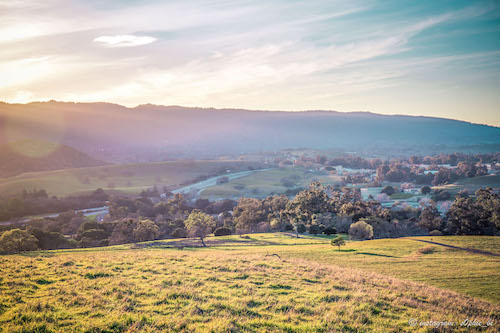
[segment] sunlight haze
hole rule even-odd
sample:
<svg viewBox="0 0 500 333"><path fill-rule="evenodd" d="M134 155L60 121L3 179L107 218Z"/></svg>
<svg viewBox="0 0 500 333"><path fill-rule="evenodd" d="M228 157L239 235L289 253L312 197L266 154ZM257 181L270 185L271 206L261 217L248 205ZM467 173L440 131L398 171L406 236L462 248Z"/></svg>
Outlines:
<svg viewBox="0 0 500 333"><path fill-rule="evenodd" d="M270 110L310 110L367 111L385 114L404 114L443 117L496 126L500 126L500 4L496 1L278 1L165 1L1 0L0 8L0 100L11 103L52 100L90 102L100 101L132 106L149 103L167 105Z"/></svg>

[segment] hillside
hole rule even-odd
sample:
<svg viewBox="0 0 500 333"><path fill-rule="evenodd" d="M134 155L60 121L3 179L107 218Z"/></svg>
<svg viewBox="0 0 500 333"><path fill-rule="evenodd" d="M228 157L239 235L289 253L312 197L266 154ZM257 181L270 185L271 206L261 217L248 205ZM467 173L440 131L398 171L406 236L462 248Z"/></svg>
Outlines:
<svg viewBox="0 0 500 333"><path fill-rule="evenodd" d="M24 140L22 141L11 142L0 146L0 177L8 177L17 175L24 172L56 170L62 169L99 166L105 165L108 163L93 158L86 154L76 150L68 146L44 141Z"/></svg>
<svg viewBox="0 0 500 333"><path fill-rule="evenodd" d="M204 109L167 106L144 105L132 108L106 103L72 103L51 101L26 104L14 104L0 103L0 143L10 140L30 138L61 142L98 158L116 162L161 161L181 157L212 158L218 154L270 151L286 148L313 147L317 149L336 149L345 151L388 152L398 154L456 151L498 151L500 147L500 128L441 118L388 115L382 115L365 112L353 112L349 113L330 111L290 112Z"/></svg>
<svg viewBox="0 0 500 333"><path fill-rule="evenodd" d="M137 194L143 190L157 185L160 189L164 186L171 187L177 187L182 184L193 182L200 177L214 176L230 170L231 172L248 171L248 167L261 168L261 163L238 161L171 161L169 162L160 162L102 166L51 171L31 172L7 178L0 178L0 192L4 195L12 195L19 194L22 190L45 189L50 195L63 196L93 191L98 188L102 188L111 193L118 192L133 193Z"/></svg>
<svg viewBox="0 0 500 333"><path fill-rule="evenodd" d="M474 286L486 291L494 282L499 261L485 256L437 249L423 251L424 244L410 240L386 240L349 243L345 251L338 251L324 241L312 237L296 240L285 235L255 234L246 239L237 236L223 237L228 242L240 243L249 239L248 245L218 246L203 249L187 248L183 250L150 244L123 245L109 248L50 251L2 257L2 269L6 278L0 280L0 322L5 331L48 332L322 332L407 332L451 331L447 327L431 328L424 324L429 321L454 322L452 332L497 331L499 307L495 302L473 298L464 293L433 287L436 283L450 289L459 284L466 285L475 294ZM467 318L484 323L485 328L459 326ZM466 275L474 272L484 277L480 282ZM268 255L279 252L280 258ZM405 274L407 267L415 267Z"/></svg>

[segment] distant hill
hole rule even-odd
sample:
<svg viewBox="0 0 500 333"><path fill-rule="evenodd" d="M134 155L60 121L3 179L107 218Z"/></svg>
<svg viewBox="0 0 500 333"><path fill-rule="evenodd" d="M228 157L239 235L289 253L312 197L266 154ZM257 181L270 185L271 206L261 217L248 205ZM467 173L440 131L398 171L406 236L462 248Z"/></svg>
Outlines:
<svg viewBox="0 0 500 333"><path fill-rule="evenodd" d="M224 110L148 105L131 108L109 103L73 103L52 101L23 104L0 103L0 143L10 140L31 138L59 142L85 152L99 159L122 162L139 162L174 159L179 157L212 158L219 154L233 154L303 147L363 152L389 152L393 154L410 154L459 151L474 152L500 151L500 128L441 118L375 114L367 112L354 112L316 111L298 112L256 111L225 109Z"/></svg>
<svg viewBox="0 0 500 333"><path fill-rule="evenodd" d="M93 158L86 154L65 145L61 145L50 142L35 140L24 140L20 141L12 142L0 146L0 177L8 177L31 171L45 171L72 168L99 166L109 164Z"/></svg>

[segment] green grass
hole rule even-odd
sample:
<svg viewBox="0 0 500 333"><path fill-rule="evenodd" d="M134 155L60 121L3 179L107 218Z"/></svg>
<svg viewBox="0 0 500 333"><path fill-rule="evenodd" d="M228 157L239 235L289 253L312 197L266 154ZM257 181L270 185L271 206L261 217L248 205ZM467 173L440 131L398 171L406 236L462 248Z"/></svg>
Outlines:
<svg viewBox="0 0 500 333"><path fill-rule="evenodd" d="M248 239L237 236L209 237L206 242L213 247L174 249L169 247L187 243L193 245L200 241L181 239L143 243L148 247L139 248L135 245L125 245L103 248L50 251L0 257L0 325L5 332L242 332L394 332L429 331L426 327L412 327L407 324L411 317L421 321L433 320L458 322L471 317L480 321L495 320L495 326L490 331L497 329L500 313L498 295L490 294L500 290L498 283L499 259L417 242L409 238L350 242L340 251L329 245L327 237L302 236L298 239L281 233L275 234L251 234ZM431 237L435 241L474 245L487 243L486 248L498 246L496 237ZM470 332L470 328L457 326L453 331ZM492 303L472 298L468 295L485 298ZM461 289L468 280L467 291ZM440 284L444 289L433 287Z"/></svg>
<svg viewBox="0 0 500 333"><path fill-rule="evenodd" d="M247 167L253 163L238 161L174 161L172 162L165 162L138 164L118 165L39 172L31 172L8 178L0 178L0 192L4 195L14 195L19 193L24 189L44 189L51 195L63 196L88 192L100 188L113 192L137 193L154 185L163 186L177 185L193 181L196 177L209 175L222 168L229 169L234 172L248 170Z"/></svg>
<svg viewBox="0 0 500 333"><path fill-rule="evenodd" d="M306 187L312 182L318 180L330 185L340 183L340 177L329 175L325 172L312 172L300 167L290 167L286 168L280 168L256 172L250 175L232 180L227 183L213 186L208 188L201 192L201 196L208 199L221 198L232 198L244 196L250 197L259 196L267 196L273 194L280 194L285 193L288 188L281 183L281 179L288 177L297 177L296 187Z"/></svg>
<svg viewBox="0 0 500 333"><path fill-rule="evenodd" d="M413 237L413 239L417 239L437 242L445 244L464 248L480 250L498 254L500 254L500 242L497 237L471 236L446 236L444 237Z"/></svg>
<svg viewBox="0 0 500 333"><path fill-rule="evenodd" d="M470 185L491 186L496 187L500 186L500 175L488 175L486 176L480 176L471 178L467 178L459 179L456 183L456 184L463 185Z"/></svg>
<svg viewBox="0 0 500 333"><path fill-rule="evenodd" d="M407 199L411 198L415 196L414 194L406 193L395 193L390 196L390 197L392 200L396 200Z"/></svg>
<svg viewBox="0 0 500 333"><path fill-rule="evenodd" d="M466 190L469 194L473 195L478 189L487 187L491 187L496 188L500 186L500 176L496 175L488 175L486 176L482 176L470 178L463 178L458 180L454 183L445 185L437 186L432 187L433 190L439 189L443 189L448 191L453 197L463 190Z"/></svg>

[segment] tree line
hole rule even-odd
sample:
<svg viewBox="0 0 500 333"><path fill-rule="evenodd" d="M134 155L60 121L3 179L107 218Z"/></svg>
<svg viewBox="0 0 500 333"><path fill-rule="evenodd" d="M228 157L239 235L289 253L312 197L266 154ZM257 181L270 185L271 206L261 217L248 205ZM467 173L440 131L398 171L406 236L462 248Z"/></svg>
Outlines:
<svg viewBox="0 0 500 333"><path fill-rule="evenodd" d="M40 218L31 220L25 225L4 226L4 231L0 237L0 253L12 253L40 249L104 246L170 238L194 237L199 238L202 246L207 235L212 233L216 235L243 234L258 232L285 231L293 232L298 238L300 233L319 234L346 234L355 239L364 239L424 235L500 235L500 198L491 188L478 190L474 196L457 196L446 215L441 214L433 201L423 203L421 207L399 206L391 208L382 208L379 202L373 200L363 201L359 189L324 186L316 182L291 199L284 195L272 196L262 199L241 197L238 201L228 200L213 202L203 199L189 202L179 193L167 200L155 203L149 198L143 197L135 198L115 196L109 197L109 216L102 222L90 221L80 213L71 211L52 218Z"/></svg>

